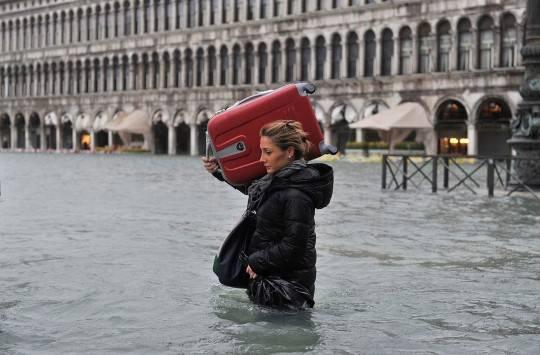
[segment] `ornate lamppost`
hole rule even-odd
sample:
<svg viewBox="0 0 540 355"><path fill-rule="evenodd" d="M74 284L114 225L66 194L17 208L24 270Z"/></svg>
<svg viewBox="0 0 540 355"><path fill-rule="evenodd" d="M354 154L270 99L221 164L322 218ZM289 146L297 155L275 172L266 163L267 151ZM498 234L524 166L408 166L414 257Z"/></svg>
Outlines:
<svg viewBox="0 0 540 355"><path fill-rule="evenodd" d="M527 0L527 16L525 34L525 46L522 48L521 53L525 67L525 73L523 82L520 88L520 93L524 100L518 106L517 114L512 123L512 137L508 142L515 151L518 158L540 158L540 0ZM529 185L540 186L540 160L528 160L516 160L514 167L518 176L525 184Z"/></svg>

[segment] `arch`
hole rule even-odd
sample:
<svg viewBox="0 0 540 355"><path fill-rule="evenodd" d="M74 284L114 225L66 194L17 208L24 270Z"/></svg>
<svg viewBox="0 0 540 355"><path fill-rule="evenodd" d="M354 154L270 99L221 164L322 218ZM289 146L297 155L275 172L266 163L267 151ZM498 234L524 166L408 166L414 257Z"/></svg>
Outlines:
<svg viewBox="0 0 540 355"><path fill-rule="evenodd" d="M241 52L239 44L236 44L233 46L232 61L233 68L232 73L232 84L237 86L240 82L241 64Z"/></svg>
<svg viewBox="0 0 540 355"><path fill-rule="evenodd" d="M296 48L295 41L291 38L287 38L285 44L285 82L293 82L295 74L296 56Z"/></svg>
<svg viewBox="0 0 540 355"><path fill-rule="evenodd" d="M501 67L512 67L516 65L517 47L518 42L517 29L517 22L515 16L511 13L505 13L501 18L501 42L500 63Z"/></svg>
<svg viewBox="0 0 540 355"><path fill-rule="evenodd" d="M400 54L399 63L399 74L404 75L411 74L413 71L412 67L413 49L413 44L412 31L409 26L405 26L400 29L399 36L399 48Z"/></svg>
<svg viewBox="0 0 540 355"><path fill-rule="evenodd" d="M364 35L364 53L365 51L364 60L364 77L373 77L374 75L375 64L376 50L376 44L375 33L371 30L367 30Z"/></svg>
<svg viewBox="0 0 540 355"><path fill-rule="evenodd" d="M315 43L315 80L323 80L325 75L325 70L324 70L326 59L326 42L324 37L321 35L316 38Z"/></svg>
<svg viewBox="0 0 540 355"><path fill-rule="evenodd" d="M168 112L163 110L159 109L154 114L152 118L152 132L154 140L154 154L167 154L168 150L169 139L168 130L168 123L170 119Z"/></svg>
<svg viewBox="0 0 540 355"><path fill-rule="evenodd" d="M331 70L330 77L333 79L340 79L341 75L342 45L341 36L337 33L333 33L331 40Z"/></svg>
<svg viewBox="0 0 540 355"><path fill-rule="evenodd" d="M60 117L60 129L62 140L62 148L70 150L74 148L73 141L74 136L73 131L73 117L68 113L63 113Z"/></svg>
<svg viewBox="0 0 540 355"><path fill-rule="evenodd" d="M6 113L4 113L0 115L0 148L3 149L10 149L11 147L11 120L10 116Z"/></svg>
<svg viewBox="0 0 540 355"><path fill-rule="evenodd" d="M258 45L257 54L259 59L258 76L258 80L259 84L261 84L266 83L267 75L266 76L268 65L268 54L267 47L266 43L262 42Z"/></svg>
<svg viewBox="0 0 540 355"><path fill-rule="evenodd" d="M247 84L251 84L253 80L253 70L255 62L254 45L250 42L249 42L245 45L244 54L244 64L245 62L244 69L244 83Z"/></svg>
<svg viewBox="0 0 540 355"><path fill-rule="evenodd" d="M394 39L392 30L388 28L385 28L382 33L382 42L381 65L381 76L388 76L392 74L392 59L394 55Z"/></svg>
<svg viewBox="0 0 540 355"><path fill-rule="evenodd" d="M26 149L25 128L26 124L24 116L22 113L16 113L15 116L14 123L16 130L16 141L15 145L17 149Z"/></svg>
<svg viewBox="0 0 540 355"><path fill-rule="evenodd" d="M30 139L30 144L33 149L41 149L42 146L41 143L42 132L41 127L41 120L39 114L33 111L30 115L29 120L28 127Z"/></svg>
<svg viewBox="0 0 540 355"><path fill-rule="evenodd" d="M437 25L437 72L448 72L450 69L450 54L452 45L451 36L451 26L448 20L445 19L440 21Z"/></svg>
<svg viewBox="0 0 540 355"><path fill-rule="evenodd" d="M418 27L418 73L427 73L431 72L431 50L432 52L430 36L431 38L431 27L429 23L423 21Z"/></svg>
<svg viewBox="0 0 540 355"><path fill-rule="evenodd" d="M458 36L458 69L463 71L470 70L471 66L473 41L472 38L472 28L470 20L467 18L461 18L458 22L457 28Z"/></svg>
<svg viewBox="0 0 540 355"><path fill-rule="evenodd" d="M57 137L56 133L59 128L59 122L58 117L55 112L49 112L44 115L43 124L44 124L45 146L44 148L50 150L57 150Z"/></svg>
<svg viewBox="0 0 540 355"><path fill-rule="evenodd" d="M215 82L215 75L217 63L216 50L214 46L209 46L207 52L207 85L210 86L214 86Z"/></svg>
<svg viewBox="0 0 540 355"><path fill-rule="evenodd" d="M347 78L357 78L357 64L359 56L359 39L357 33L354 31L350 31L347 35L346 45L347 47Z"/></svg>
<svg viewBox="0 0 540 355"><path fill-rule="evenodd" d="M204 62L204 49L202 48L198 48L196 54L196 86L199 87L203 85Z"/></svg>
<svg viewBox="0 0 540 355"><path fill-rule="evenodd" d="M493 66L494 35L494 22L491 16L485 15L479 19L477 24L478 32L478 41L477 46L478 50L477 54L478 60L478 69L491 69Z"/></svg>
<svg viewBox="0 0 540 355"><path fill-rule="evenodd" d="M511 107L506 98L499 96L488 96L479 100L475 113L475 119L478 135L478 155L508 155L510 152L510 148L507 142L511 137L511 130L510 125L513 115Z"/></svg>
<svg viewBox="0 0 540 355"><path fill-rule="evenodd" d="M176 132L176 153L179 154L188 155L190 152L190 138L191 130L189 126L186 121L186 116L184 110L179 110L175 115L174 121L174 125Z"/></svg>
<svg viewBox="0 0 540 355"><path fill-rule="evenodd" d="M463 103L452 98L446 98L436 106L435 115L435 128L438 138L438 150L439 154L449 154L466 155L468 148L467 123L469 116Z"/></svg>

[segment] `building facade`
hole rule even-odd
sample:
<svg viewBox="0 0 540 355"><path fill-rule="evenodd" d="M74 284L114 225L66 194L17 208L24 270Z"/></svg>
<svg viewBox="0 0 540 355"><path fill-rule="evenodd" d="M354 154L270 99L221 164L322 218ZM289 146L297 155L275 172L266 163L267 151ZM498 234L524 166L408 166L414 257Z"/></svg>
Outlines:
<svg viewBox="0 0 540 355"><path fill-rule="evenodd" d="M156 153L198 155L205 147L205 125L214 112L258 91L272 89L289 82L310 81L318 87L313 104L327 141L342 147L347 140L377 139L371 131L352 131L348 125L383 110L411 100L424 107L436 131L439 152L481 154L509 152L506 140L510 135L510 121L520 100L518 90L524 71L519 53L523 41L525 2L518 0L127 0L34 0L0 1L0 146L2 150L91 150L142 139L137 135L123 136L121 140L106 129L108 122L135 111L142 112L153 133L148 145Z"/></svg>

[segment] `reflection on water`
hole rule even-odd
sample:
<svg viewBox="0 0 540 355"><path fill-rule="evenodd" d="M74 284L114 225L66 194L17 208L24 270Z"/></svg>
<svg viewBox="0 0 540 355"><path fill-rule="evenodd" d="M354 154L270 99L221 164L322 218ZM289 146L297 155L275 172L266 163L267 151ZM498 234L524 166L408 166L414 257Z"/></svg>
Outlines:
<svg viewBox="0 0 540 355"><path fill-rule="evenodd" d="M0 354L105 354L292 353L445 354L480 353L540 354L540 233L540 203L520 196L490 198L470 195L467 191L452 193L380 191L380 165L334 162L336 181L334 199L328 208L317 212L318 279L314 310L300 313L284 313L252 305L243 291L219 286L210 266L223 238L240 218L247 198L205 174L197 158L112 155L0 154L0 247Z"/></svg>

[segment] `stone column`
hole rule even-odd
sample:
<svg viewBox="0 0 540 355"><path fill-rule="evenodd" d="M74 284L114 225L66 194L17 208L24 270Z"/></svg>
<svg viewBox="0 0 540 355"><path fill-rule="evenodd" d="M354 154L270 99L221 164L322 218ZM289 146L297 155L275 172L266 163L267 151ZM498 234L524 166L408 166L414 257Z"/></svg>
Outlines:
<svg viewBox="0 0 540 355"><path fill-rule="evenodd" d="M10 146L11 150L13 150L17 149L17 132L15 124L15 120L14 118L10 128ZM11 114L10 117L13 117Z"/></svg>
<svg viewBox="0 0 540 355"><path fill-rule="evenodd" d="M356 72L357 74L357 78L361 78L365 76L364 65L365 67L365 45L362 36L358 41L358 53L357 68Z"/></svg>
<svg viewBox="0 0 540 355"><path fill-rule="evenodd" d="M470 56L469 60L471 61L470 65L470 69L474 70L479 68L478 57L479 50L478 37L478 31L476 27L473 27L471 30L472 44L471 42Z"/></svg>
<svg viewBox="0 0 540 355"><path fill-rule="evenodd" d="M118 23L118 35L119 37L124 36L126 36L125 27L125 13L123 5L121 5L119 10Z"/></svg>
<svg viewBox="0 0 540 355"><path fill-rule="evenodd" d="M449 61L449 70L452 71L457 71L458 69L458 63L457 59L458 53L458 43L459 45L458 36L459 35L457 29L452 33L451 31L451 45L449 55L450 56Z"/></svg>
<svg viewBox="0 0 540 355"><path fill-rule="evenodd" d="M327 80L331 78L332 58L331 59L332 53L332 46L331 41L329 42L325 42L329 44L326 45L326 54L325 58L326 58L324 66L324 80Z"/></svg>
<svg viewBox="0 0 540 355"><path fill-rule="evenodd" d="M467 127L467 137L469 141L467 149L467 154L470 155L477 155L478 151L478 141L477 143L478 134L476 126L474 122L468 122Z"/></svg>
<svg viewBox="0 0 540 355"><path fill-rule="evenodd" d="M400 74L399 73L399 62L400 58L399 47L399 34L396 36L394 36L393 51L392 57L391 74L392 76Z"/></svg>
<svg viewBox="0 0 540 355"><path fill-rule="evenodd" d="M60 153L63 147L63 137L61 133L61 120L59 117L58 122L58 126L57 124L55 132L56 134L56 151Z"/></svg>
<svg viewBox="0 0 540 355"><path fill-rule="evenodd" d="M198 128L196 124L190 124L190 155L195 156L199 155L198 148Z"/></svg>
<svg viewBox="0 0 540 355"><path fill-rule="evenodd" d="M27 119L25 123L25 150L28 151L32 148L31 142L30 129L29 122L29 118ZM26 117L29 117L29 115L26 115Z"/></svg>
<svg viewBox="0 0 540 355"><path fill-rule="evenodd" d="M80 149L80 143L78 135L78 133L75 128L75 120L73 120L72 125L72 142L73 140L72 151L74 152L78 152Z"/></svg>
<svg viewBox="0 0 540 355"><path fill-rule="evenodd" d="M418 33L414 32L412 34L412 50L411 65L411 69L412 73L418 73L419 71L419 43L418 39L417 34Z"/></svg>
<svg viewBox="0 0 540 355"><path fill-rule="evenodd" d="M323 127L324 133L323 131L324 137L324 142L327 144L333 144L332 139L332 133L330 125L326 123L323 123Z"/></svg>
<svg viewBox="0 0 540 355"><path fill-rule="evenodd" d="M383 46L383 42L381 37L376 37L376 49L374 63L374 77L379 76L381 76L382 72L382 60Z"/></svg>
<svg viewBox="0 0 540 355"><path fill-rule="evenodd" d="M113 131L109 131L107 132L108 136L108 147L112 149L114 145Z"/></svg>
<svg viewBox="0 0 540 355"><path fill-rule="evenodd" d="M347 70L348 57L347 48L347 33L342 33L341 35L340 33L342 40L341 46L340 61L340 79L347 78L348 75ZM300 13L301 8L298 8L298 13ZM300 2L297 3L300 4Z"/></svg>
<svg viewBox="0 0 540 355"><path fill-rule="evenodd" d="M43 120L42 120L39 128L40 134L40 150L42 151L46 151L47 147L46 146L45 127L45 124Z"/></svg>
<svg viewBox="0 0 540 355"><path fill-rule="evenodd" d="M364 130L362 129L356 129L356 142L363 142L364 140Z"/></svg>
<svg viewBox="0 0 540 355"><path fill-rule="evenodd" d="M91 141L90 142L90 151L91 153L95 153L96 144L95 143L96 135L94 130L92 129L90 129L89 132Z"/></svg>
<svg viewBox="0 0 540 355"><path fill-rule="evenodd" d="M168 125L168 155L175 155L177 154L176 149L177 142L176 129L173 124L169 124L171 125Z"/></svg>

